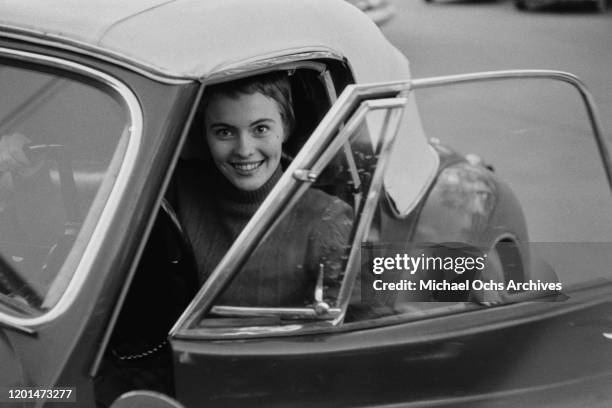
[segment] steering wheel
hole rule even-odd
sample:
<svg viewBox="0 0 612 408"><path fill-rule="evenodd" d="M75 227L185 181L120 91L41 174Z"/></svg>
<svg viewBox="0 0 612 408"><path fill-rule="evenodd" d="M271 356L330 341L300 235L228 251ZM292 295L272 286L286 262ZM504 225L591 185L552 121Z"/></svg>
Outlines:
<svg viewBox="0 0 612 408"><path fill-rule="evenodd" d="M26 300L28 305L38 308L43 304L43 297L7 262L0 255L0 293L16 295ZM21 310L29 310L29 308L17 302L11 302L17 308ZM10 296L11 298L15 298L15 296Z"/></svg>
<svg viewBox="0 0 612 408"><path fill-rule="evenodd" d="M19 262L23 262L26 268L40 267L42 273L59 270L72 246L82 223L82 217L78 206L76 186L71 161L68 156L63 145L55 144L24 145L24 153L31 162L38 162L41 158L54 160L58 170L62 204L66 215L63 232L57 238L46 254L36 251L36 247L29 243L13 239L5 242L9 252L16 258L20 258ZM1 259L0 266L2 273L0 277L0 292L26 300L29 306L37 308L41 307L45 298L23 277L15 267L10 264L8 259ZM14 214L8 216L17 232L21 229L17 220L18 216ZM15 205L11 205L6 210L11 213L17 212Z"/></svg>

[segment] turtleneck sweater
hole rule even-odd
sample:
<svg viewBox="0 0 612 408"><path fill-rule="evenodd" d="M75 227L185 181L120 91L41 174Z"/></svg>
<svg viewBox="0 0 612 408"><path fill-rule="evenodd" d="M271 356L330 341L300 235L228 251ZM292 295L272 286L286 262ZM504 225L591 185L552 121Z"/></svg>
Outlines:
<svg viewBox="0 0 612 408"><path fill-rule="evenodd" d="M344 201L311 187L258 247L221 297L219 304L258 306L303 306L312 301L318 270L322 264L326 274L326 282L338 277L340 261L348 241L352 224L352 209ZM177 211L195 253L200 281L204 281L212 272L247 223L280 178L283 172L279 167L265 184L253 191L238 190L216 168L204 170L197 162L181 163L179 174Z"/></svg>

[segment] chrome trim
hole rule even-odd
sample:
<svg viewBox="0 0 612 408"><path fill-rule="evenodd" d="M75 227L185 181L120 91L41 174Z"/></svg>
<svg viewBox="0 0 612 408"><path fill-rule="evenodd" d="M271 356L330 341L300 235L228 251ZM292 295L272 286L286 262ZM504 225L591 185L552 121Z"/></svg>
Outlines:
<svg viewBox="0 0 612 408"><path fill-rule="evenodd" d="M453 75L418 79L411 80L411 88L415 90L446 85L453 85L494 80L527 79L550 79L568 83L576 89L582 97L599 152L611 193L612 191L612 164L601 126L598 110L592 95L582 80L575 75L567 72L551 70L506 70L502 71L495 71Z"/></svg>
<svg viewBox="0 0 612 408"><path fill-rule="evenodd" d="M333 105L336 101L338 96L335 88L333 80L330 73L328 69L325 69L325 71L321 72L320 76L327 92L330 104Z"/></svg>
<svg viewBox="0 0 612 408"><path fill-rule="evenodd" d="M310 172L319 173L340 149L361 121L369 108L374 109L403 108L406 102L405 98L364 102L353 115L354 108L362 99L395 96L403 91L408 91L409 82L369 85L352 85L347 87L310 137L256 213L240 234L219 264L204 284L194 299L177 321L170 332L171 337L184 338L192 337L190 330L194 327L202 314L212 307L212 303L242 266L273 223L279 219L278 213L287 208L287 202L294 200L306 190L306 185L295 180L293 176L296 170L310 167ZM334 131L342 126L344 120L350 116L349 121L326 147L326 142Z"/></svg>
<svg viewBox="0 0 612 408"><path fill-rule="evenodd" d="M7 322L0 320L0 327L4 327L8 329L11 329L24 334L31 335L36 335L37 332L33 329L17 325L14 325L8 322Z"/></svg>
<svg viewBox="0 0 612 408"><path fill-rule="evenodd" d="M505 240L511 240L519 249L520 247L519 240L515 234L510 232L505 232L495 237L494 241L493 239L493 244L488 248L489 250L493 249L501 242Z"/></svg>
<svg viewBox="0 0 612 408"><path fill-rule="evenodd" d="M356 131L367 114L371 111L383 109L403 108L406 103L405 98L392 98L394 99L368 100L363 102L356 112L344 127L339 135L335 137L327 149L320 156L315 165L311 167L310 171L320 174L337 153L346 146L347 140L352 133ZM388 123L385 120L385 125Z"/></svg>
<svg viewBox="0 0 612 408"><path fill-rule="evenodd" d="M125 68L158 82L171 85L181 85L196 81L203 81L211 78L213 82L225 81L229 77L244 75L251 75L257 71L273 70L275 64L289 64L299 60L312 59L330 59L344 61L343 57L333 50L323 47L316 49L312 47L288 51L283 54L251 62L238 62L230 65L222 66L205 77L198 75L188 75L170 72L142 61L138 61L118 52L114 52L106 48L75 40L65 38L57 35L19 28L5 26L0 28L0 33L3 37L23 41L34 44L47 46L72 52L102 60Z"/></svg>
<svg viewBox="0 0 612 408"><path fill-rule="evenodd" d="M192 330L193 334L191 338L196 339L202 339L213 334L215 338L221 338L226 339L247 337L266 337L273 335L290 334L301 330L305 326L302 324L288 324L290 325L274 326L269 327L263 326L249 326L235 327L196 329Z"/></svg>
<svg viewBox="0 0 612 408"><path fill-rule="evenodd" d="M311 60L316 59L330 59L343 61L343 59L340 55L330 50L323 50L299 51L295 50L293 53L280 55L252 61L242 61L235 63L223 65L219 67L205 78L199 78L209 84L218 83L277 70L310 69L323 73L327 70L327 66L323 63Z"/></svg>
<svg viewBox="0 0 612 408"><path fill-rule="evenodd" d="M300 307L291 308L287 307L249 307L233 306L217 305L212 307L210 313L217 316L234 317L277 317L291 319L298 319L302 318L315 319L320 318L325 320L340 314L340 308L331 308L327 311L327 315L323 317L312 308Z"/></svg>
<svg viewBox="0 0 612 408"><path fill-rule="evenodd" d="M307 169L297 169L293 174L294 178L299 181L312 183L316 182L316 181L319 176L319 174L311 171Z"/></svg>
<svg viewBox="0 0 612 408"><path fill-rule="evenodd" d="M380 136L379 146L375 154L379 157L362 212L355 234L346 268L346 274L338 296L338 304L342 311L341 315L334 320L333 325L337 325L343 320L349 304L355 281L361 272L361 245L364 237L368 235L383 185L384 181L384 176L394 142L397 136L405 106L408 99L404 96L394 99L398 104L387 111L385 121ZM369 105L381 104L382 100L364 102ZM401 94L407 95L407 91Z"/></svg>
<svg viewBox="0 0 612 408"><path fill-rule="evenodd" d="M48 323L56 319L68 310L78 295L98 254L104 240L109 231L112 218L127 187L129 176L133 171L142 138L143 120L143 115L141 107L136 97L127 86L115 78L109 75L80 64L52 57L0 47L0 55L15 59L38 63L87 76L106 85L122 97L126 105L130 121L127 130L127 144L120 167L117 173L115 182L107 198L98 220L69 283L59 299L45 314L30 318L20 318L0 313L0 320L9 324L30 328Z"/></svg>
<svg viewBox="0 0 612 408"><path fill-rule="evenodd" d="M353 183L353 188L355 192L355 208L358 207L362 198L360 193L361 187L361 181L359 177L355 160L349 145L347 143L344 148L345 155L348 167ZM335 103L337 99L337 95L331 75L327 70L321 74L325 87L329 96L331 105ZM356 195L359 194L359 197Z"/></svg>

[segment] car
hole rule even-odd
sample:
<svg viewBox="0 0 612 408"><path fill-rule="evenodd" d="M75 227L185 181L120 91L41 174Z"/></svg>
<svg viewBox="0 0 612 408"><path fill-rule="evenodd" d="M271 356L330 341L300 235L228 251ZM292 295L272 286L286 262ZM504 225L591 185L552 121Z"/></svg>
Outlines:
<svg viewBox="0 0 612 408"><path fill-rule="evenodd" d="M381 25L385 24L388 21L393 18L395 11L394 7L390 4L388 0L346 0L351 4L355 6L361 10L369 16L376 24Z"/></svg>
<svg viewBox="0 0 612 408"><path fill-rule="evenodd" d="M528 8L555 4L568 3L575 3L575 0L514 0L514 5L517 9L522 10L527 10ZM605 13L607 9L607 0L589 0L595 6L597 11L601 13Z"/></svg>
<svg viewBox="0 0 612 408"><path fill-rule="evenodd" d="M612 285L609 280L562 289L555 270L532 256L524 208L490 163L475 154L462 154L425 135L413 91L460 84L541 78L567 82L582 92L597 141L603 138L589 91L573 75L552 71L507 71L411 79L408 61L364 14L341 0L176 1L78 2L79 18L74 19L74 1L1 2L0 6L0 88L0 135L21 135L20 160L30 164L26 173L1 169L0 188L0 401L15 406L53 406L76 400L79 407L324 406L467 406L496 404L546 406L589 401L591 406L609 404L612 361L609 332ZM202 116L209 88L271 73L281 73L290 82L296 129L284 145L283 174L210 275L201 277L195 249L180 214L182 170L189 162L201 167L212 164L202 145ZM352 213L340 258L320 264L306 287L310 295L299 304L226 303L222 300L270 237L287 237L268 258L271 263L293 257L291 239L304 231L282 228L310 191L331 197ZM608 178L610 173L605 143L598 144ZM337 222L329 214L316 222ZM330 268L338 287L329 284ZM313 246L324 238L308 239Z"/></svg>

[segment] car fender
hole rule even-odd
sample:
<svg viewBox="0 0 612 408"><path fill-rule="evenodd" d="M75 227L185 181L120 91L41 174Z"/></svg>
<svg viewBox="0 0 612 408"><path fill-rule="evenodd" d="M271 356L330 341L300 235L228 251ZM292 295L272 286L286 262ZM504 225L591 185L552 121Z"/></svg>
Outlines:
<svg viewBox="0 0 612 408"><path fill-rule="evenodd" d="M429 243L460 243L489 252L501 243L511 243L517 247L523 265L529 264L528 238L526 222L521 206L511 189L489 168L483 163L474 163L452 151L443 147L436 147L442 161L435 181L423 202L415 232L414 242Z"/></svg>
<svg viewBox="0 0 612 408"><path fill-rule="evenodd" d="M22 387L25 385L25 381L23 373L23 368L19 359L7 335L0 330L0 360L2 363L2 368L0 371L0 383L7 389Z"/></svg>

